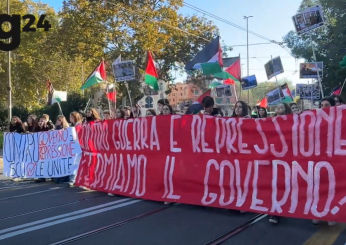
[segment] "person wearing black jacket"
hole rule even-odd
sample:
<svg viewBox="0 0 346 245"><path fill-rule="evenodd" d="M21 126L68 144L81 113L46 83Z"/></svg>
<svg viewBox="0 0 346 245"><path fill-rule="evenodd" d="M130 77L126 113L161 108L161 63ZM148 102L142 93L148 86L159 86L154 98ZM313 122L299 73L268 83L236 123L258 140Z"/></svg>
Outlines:
<svg viewBox="0 0 346 245"><path fill-rule="evenodd" d="M25 132L25 128L24 125L20 119L16 116L14 116L11 121L10 128L9 126L10 132L20 133L24 133Z"/></svg>
<svg viewBox="0 0 346 245"><path fill-rule="evenodd" d="M36 132L43 132L53 130L51 126L51 125L48 124L47 118L46 116L42 116L39 120L38 125L35 131ZM35 179L35 182L38 183L44 182L47 180L44 178L38 178L40 179Z"/></svg>
<svg viewBox="0 0 346 245"><path fill-rule="evenodd" d="M213 116L223 116L223 115L222 111L218 108L214 108L214 105L215 103L213 98L209 96L207 96L203 98L202 102L204 109L204 114L210 115Z"/></svg>

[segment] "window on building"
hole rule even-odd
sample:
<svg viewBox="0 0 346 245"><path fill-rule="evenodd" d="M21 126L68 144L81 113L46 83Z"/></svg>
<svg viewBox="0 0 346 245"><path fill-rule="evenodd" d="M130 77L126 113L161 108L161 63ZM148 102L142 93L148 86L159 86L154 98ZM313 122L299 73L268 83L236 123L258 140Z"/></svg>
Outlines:
<svg viewBox="0 0 346 245"><path fill-rule="evenodd" d="M148 96L145 100L145 104L146 102L145 107L146 108L153 108L153 101L152 97Z"/></svg>

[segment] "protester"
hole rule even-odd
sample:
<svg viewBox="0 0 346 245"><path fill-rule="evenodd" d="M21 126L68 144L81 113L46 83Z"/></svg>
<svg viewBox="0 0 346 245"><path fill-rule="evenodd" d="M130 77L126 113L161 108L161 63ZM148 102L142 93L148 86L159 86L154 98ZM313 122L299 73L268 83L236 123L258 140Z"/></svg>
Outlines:
<svg viewBox="0 0 346 245"><path fill-rule="evenodd" d="M257 118L267 118L268 116L266 108L258 106L256 107L257 111Z"/></svg>
<svg viewBox="0 0 346 245"><path fill-rule="evenodd" d="M186 115L193 114L199 114L203 109L203 105L201 103L197 102L193 102L192 105L187 108L185 112Z"/></svg>
<svg viewBox="0 0 346 245"><path fill-rule="evenodd" d="M289 105L291 109L293 114L300 114L301 112L301 111L296 103L290 103Z"/></svg>
<svg viewBox="0 0 346 245"><path fill-rule="evenodd" d="M331 96L335 101L335 105L337 106L344 105L345 104L342 98L340 97L342 96L337 95L333 95Z"/></svg>
<svg viewBox="0 0 346 245"><path fill-rule="evenodd" d="M37 116L33 114L32 114L28 116L27 121L27 126L28 124L26 131L29 132L33 132L31 133L35 132L36 128L38 127L37 122Z"/></svg>
<svg viewBox="0 0 346 245"><path fill-rule="evenodd" d="M172 106L168 104L165 104L162 108L162 112L163 114L161 115L170 115L174 114L174 112Z"/></svg>
<svg viewBox="0 0 346 245"><path fill-rule="evenodd" d="M160 101L159 99L157 103L158 107L158 115L163 115L163 107L165 104L169 104L169 101L166 99L160 99Z"/></svg>
<svg viewBox="0 0 346 245"><path fill-rule="evenodd" d="M276 110L274 111L276 112L274 116L279 116L283 115L292 114L292 111L290 106L286 103L279 103L277 106Z"/></svg>
<svg viewBox="0 0 346 245"><path fill-rule="evenodd" d="M83 120L83 119L80 113L79 113L75 111L71 113L70 114L70 118L71 126L74 127L82 124ZM70 187L73 187L75 182L75 174L73 174L69 176L69 183Z"/></svg>
<svg viewBox="0 0 346 245"><path fill-rule="evenodd" d="M140 108L136 105L137 106L132 107L132 111L135 118L141 117L141 112Z"/></svg>
<svg viewBox="0 0 346 245"><path fill-rule="evenodd" d="M155 110L151 109L149 109L146 111L146 115L147 117L150 116L156 116L156 114Z"/></svg>
<svg viewBox="0 0 346 245"><path fill-rule="evenodd" d="M103 112L104 120L111 120L112 118L111 114L109 110L104 110Z"/></svg>
<svg viewBox="0 0 346 245"><path fill-rule="evenodd" d="M287 103L280 103L277 105L276 112L275 116L281 116L285 115L292 114L292 111L290 107ZM274 224L278 224L280 221L280 217L278 216L270 216L269 218L269 222Z"/></svg>
<svg viewBox="0 0 346 245"><path fill-rule="evenodd" d="M82 124L82 120L83 120L80 113L79 113L75 111L75 112L70 113L70 120L71 126L74 126L72 127Z"/></svg>
<svg viewBox="0 0 346 245"><path fill-rule="evenodd" d="M327 97L323 98L320 102L320 108L324 108L331 107L336 105L334 98L330 97Z"/></svg>
<svg viewBox="0 0 346 245"><path fill-rule="evenodd" d="M13 116L9 127L9 131L12 132L19 133L23 133L25 132L25 128L23 123L22 122L19 118L20 117L14 116Z"/></svg>
<svg viewBox="0 0 346 245"><path fill-rule="evenodd" d="M101 121L101 119L99 115L99 114L95 108L90 108L87 110L86 117L86 121L87 123L92 122L96 122Z"/></svg>
<svg viewBox="0 0 346 245"><path fill-rule="evenodd" d="M335 99L331 96L332 97L327 97L323 98L320 102L320 108L325 108L330 107L337 106L335 102ZM333 221L328 221L328 226L331 226L332 227L336 225L338 223ZM320 220L312 220L313 224L317 225L318 224L320 223Z"/></svg>
<svg viewBox="0 0 346 245"><path fill-rule="evenodd" d="M116 109L115 114L115 118L117 119L121 119L125 118L125 112L124 111L120 109Z"/></svg>
<svg viewBox="0 0 346 245"><path fill-rule="evenodd" d="M69 125L65 117L61 115L57 117L56 123L55 130L60 130L65 129L69 127ZM65 177L52 178L52 181L58 184L60 183L69 182L70 177L68 176L63 176Z"/></svg>
<svg viewBox="0 0 346 245"><path fill-rule="evenodd" d="M204 115L219 116L223 116L223 114L220 109L216 108L214 108L215 102L213 98L209 96L205 96L202 101L202 104L204 108Z"/></svg>
<svg viewBox="0 0 346 245"><path fill-rule="evenodd" d="M51 125L48 125L47 116L42 116L39 120L37 128L36 127L35 132L43 132L52 130L51 127L52 129ZM40 179L35 179L35 182L38 183L44 182L47 180L44 178L38 178Z"/></svg>
<svg viewBox="0 0 346 245"><path fill-rule="evenodd" d="M134 118L133 112L132 112L130 107L124 107L124 109L123 110L125 115L124 116L125 119L132 118Z"/></svg>
<svg viewBox="0 0 346 245"><path fill-rule="evenodd" d="M69 127L69 125L65 117L61 115L62 116L58 116L55 126L55 129L58 130L63 129Z"/></svg>
<svg viewBox="0 0 346 245"><path fill-rule="evenodd" d="M46 124L49 129L49 130L53 130L55 129L55 125L53 123L50 119L49 115L48 114L44 114L42 115L46 120Z"/></svg>
<svg viewBox="0 0 346 245"><path fill-rule="evenodd" d="M249 115L248 109L248 105L243 101L237 101L235 105L235 107L233 111L232 117L247 118L252 118Z"/></svg>

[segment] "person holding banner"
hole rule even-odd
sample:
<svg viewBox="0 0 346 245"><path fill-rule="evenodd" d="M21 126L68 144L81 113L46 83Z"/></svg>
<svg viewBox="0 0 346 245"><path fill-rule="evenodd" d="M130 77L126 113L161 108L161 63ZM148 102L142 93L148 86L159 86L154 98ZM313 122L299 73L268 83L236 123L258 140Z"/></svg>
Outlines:
<svg viewBox="0 0 346 245"><path fill-rule="evenodd" d="M293 114L300 114L301 112L301 111L296 103L290 103L289 105L291 109Z"/></svg>
<svg viewBox="0 0 346 245"><path fill-rule="evenodd" d="M95 108L89 108L86 114L86 120L87 124L89 122L96 122L101 121L101 119L99 115L99 114Z"/></svg>
<svg viewBox="0 0 346 245"><path fill-rule="evenodd" d="M125 118L125 114L123 110L119 109L116 109L115 114L115 119L121 119Z"/></svg>
<svg viewBox="0 0 346 245"><path fill-rule="evenodd" d="M65 129L69 127L69 125L65 117L61 115L59 116L58 117L56 123L55 130L61 130ZM52 178L52 181L56 183L57 184L63 183L65 182L69 182L69 176L63 176L65 177Z"/></svg>
<svg viewBox="0 0 346 245"><path fill-rule="evenodd" d="M33 114L32 114L28 116L27 121L27 126L26 130L27 132L31 132L31 133L35 132L36 129L38 125L37 124L37 116Z"/></svg>
<svg viewBox="0 0 346 245"><path fill-rule="evenodd" d="M124 116L125 119L132 118L134 118L134 116L133 112L132 112L130 107L124 107L124 109L123 110L125 115Z"/></svg>
<svg viewBox="0 0 346 245"><path fill-rule="evenodd" d="M105 110L103 111L104 119L105 120L111 120L112 118L111 114L109 110Z"/></svg>
<svg viewBox="0 0 346 245"><path fill-rule="evenodd" d="M251 118L251 116L249 116L249 109L247 104L243 101L237 101L235 105L235 107L233 111L232 117L247 118Z"/></svg>
<svg viewBox="0 0 346 245"><path fill-rule="evenodd" d="M258 113L257 118L267 118L268 116L268 114L266 108L258 106L256 108Z"/></svg>
<svg viewBox="0 0 346 245"><path fill-rule="evenodd" d="M13 133L13 132L18 133L23 133L25 132L25 128L23 123L22 122L19 118L20 117L14 116L13 116L9 127L9 131Z"/></svg>
<svg viewBox="0 0 346 245"><path fill-rule="evenodd" d="M336 105L335 101L333 97L326 97L322 99L320 103L320 108L324 108L336 106ZM333 221L328 221L328 226L332 226L331 227L336 225L338 223ZM317 225L318 224L320 223L320 220L312 220L313 224Z"/></svg>
<svg viewBox="0 0 346 245"><path fill-rule="evenodd" d="M279 103L277 106L276 111L274 112L276 112L274 116L281 116L290 114L294 114L293 113L290 106L286 103Z"/></svg>
<svg viewBox="0 0 346 245"><path fill-rule="evenodd" d="M35 132L43 132L52 130L52 125L48 125L47 116L48 115L43 115L45 116L40 117L38 124L38 126L35 130ZM44 178L38 178L40 179L35 179L35 182L38 183L44 182L47 180Z"/></svg>
<svg viewBox="0 0 346 245"><path fill-rule="evenodd" d="M151 109L148 109L146 112L146 117L151 116L156 116L156 114L155 110Z"/></svg>
<svg viewBox="0 0 346 245"><path fill-rule="evenodd" d="M342 98L340 97L342 96L337 95L333 95L331 96L335 101L335 105L337 106L344 105L345 104Z"/></svg>
<svg viewBox="0 0 346 245"><path fill-rule="evenodd" d="M329 107L336 106L335 100L331 97L327 97L323 98L320 102L320 108L325 108Z"/></svg>
<svg viewBox="0 0 346 245"><path fill-rule="evenodd" d="M174 112L172 106L168 104L165 104L162 108L162 112L163 114L161 115L170 115L174 114Z"/></svg>
<svg viewBox="0 0 346 245"><path fill-rule="evenodd" d="M219 116L223 116L223 114L221 110L217 108L214 108L215 103L213 98L209 96L203 97L202 104L204 108L204 115Z"/></svg>
<svg viewBox="0 0 346 245"><path fill-rule="evenodd" d="M157 103L158 107L158 115L163 115L163 107L165 104L169 104L169 101L166 99L160 99L160 101L159 99Z"/></svg>
<svg viewBox="0 0 346 245"><path fill-rule="evenodd" d="M70 115L70 123L72 127L74 127L83 123L82 122L83 120L81 115L79 114L81 113L79 113L75 111L76 112L71 112Z"/></svg>
<svg viewBox="0 0 346 245"><path fill-rule="evenodd" d="M276 111L274 112L276 112L274 116L282 116L290 114L293 114L290 106L286 103L279 103L277 106ZM269 218L269 222L274 224L278 224L280 221L280 217L278 216L270 216Z"/></svg>

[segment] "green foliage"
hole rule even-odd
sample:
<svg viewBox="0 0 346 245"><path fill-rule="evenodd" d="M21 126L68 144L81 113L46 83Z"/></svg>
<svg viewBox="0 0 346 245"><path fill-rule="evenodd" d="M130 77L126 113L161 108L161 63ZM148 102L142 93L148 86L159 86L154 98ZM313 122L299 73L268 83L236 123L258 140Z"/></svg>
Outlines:
<svg viewBox="0 0 346 245"><path fill-rule="evenodd" d="M136 79L128 83L133 103L142 96L141 85L145 68L146 50L152 50L158 69L159 79L170 83L173 79L171 73L172 69L182 69L185 63L190 60L211 40L216 36L218 31L215 25L206 19L195 16L184 16L178 13L178 9L182 6L183 0L155 1L148 0L134 1L121 1L113 0L101 1L79 0L65 0L61 10L58 14L47 4L30 0L11 0L11 12L23 15L29 13L36 15L46 14L52 28L47 32L40 30L36 32L22 33L21 46L12 53L12 67L13 107L22 107L31 112L43 113L49 111L54 119L58 112L56 105L49 108L45 107L48 92L46 86L47 79L51 80L55 89L66 91L70 93L80 93L79 89L82 83L99 63L102 58L106 59L108 78L108 82L114 82L111 64L120 54L123 60L133 60L136 67ZM0 81L7 81L7 52L0 52ZM117 83L117 100L119 104L128 95L124 83ZM0 10L6 13L6 0L0 0ZM0 108L6 106L6 96L1 96L0 101ZM98 87L85 90L86 98ZM73 107L62 104L64 114ZM3 95L7 94L6 86L1 86L0 91Z"/></svg>
<svg viewBox="0 0 346 245"><path fill-rule="evenodd" d="M325 27L316 30L311 32L311 35L315 49L317 60L324 62L324 76L322 82L325 94L328 94L334 87L343 82L346 77L346 69L342 69L339 63L346 54L346 33L345 29L346 23L346 6L344 1L340 0L322 0L318 1L314 0L303 0L301 5L299 11L304 10L305 8L320 4L324 10L325 19L327 23ZM308 62L313 61L313 53L312 51L310 35L306 35L298 36L295 32L291 31L284 37L284 41L295 57L304 59Z"/></svg>

